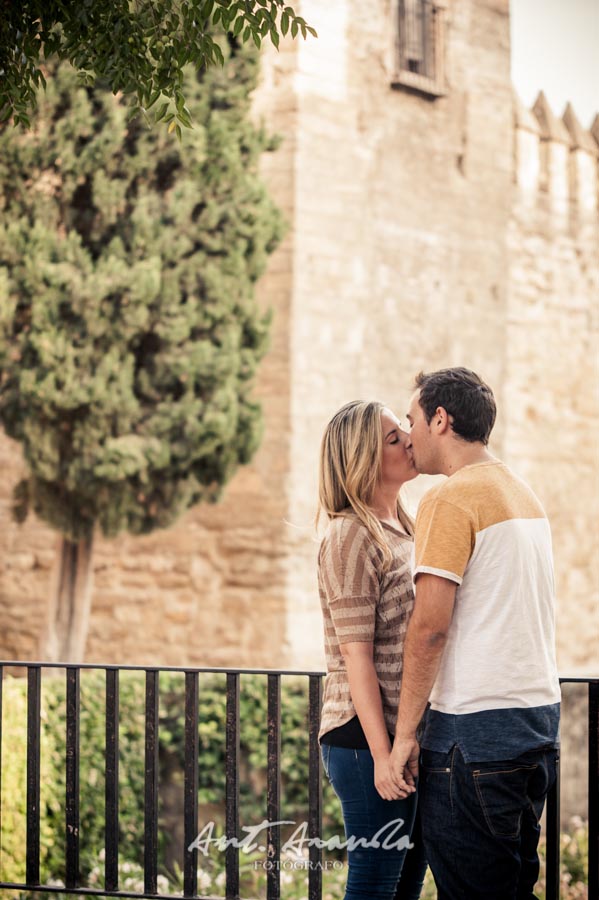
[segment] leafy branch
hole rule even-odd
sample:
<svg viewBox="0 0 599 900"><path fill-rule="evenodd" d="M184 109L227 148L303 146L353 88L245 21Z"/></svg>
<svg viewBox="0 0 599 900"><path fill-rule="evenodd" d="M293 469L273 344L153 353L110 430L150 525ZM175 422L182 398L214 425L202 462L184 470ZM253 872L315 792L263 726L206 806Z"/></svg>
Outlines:
<svg viewBox="0 0 599 900"><path fill-rule="evenodd" d="M183 88L183 68L191 63L198 71L212 65L224 65L224 55L218 40L252 41L259 48L267 37L278 49L281 36L317 36L316 31L283 0L112 0L107 4L94 0L23 0L18 5L9 0L0 0L0 124L11 119L15 125L31 126L31 115L37 108L37 90L46 84L47 71L43 62L55 55L70 62L79 72L82 83L90 85L99 79L114 92L131 98L131 114L142 113L150 125L161 121L180 136L181 126L189 128L192 123Z"/></svg>

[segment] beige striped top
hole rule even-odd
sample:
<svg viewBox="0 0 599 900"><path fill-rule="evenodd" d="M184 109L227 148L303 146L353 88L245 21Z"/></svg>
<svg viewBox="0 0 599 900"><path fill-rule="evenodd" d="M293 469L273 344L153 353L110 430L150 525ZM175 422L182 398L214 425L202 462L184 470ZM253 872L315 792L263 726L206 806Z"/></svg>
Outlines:
<svg viewBox="0 0 599 900"><path fill-rule="evenodd" d="M393 557L392 562L386 574L382 570L383 555L364 526L353 512L348 511L347 515L331 520L320 547L318 562L319 591L323 617L327 675L325 681L321 722L319 737L349 721L356 713L351 698L345 662L339 644L360 641L373 641L373 662L379 681L385 719L389 731L394 734L396 721L403 662L403 644L414 601L411 562L412 539L382 522Z"/></svg>

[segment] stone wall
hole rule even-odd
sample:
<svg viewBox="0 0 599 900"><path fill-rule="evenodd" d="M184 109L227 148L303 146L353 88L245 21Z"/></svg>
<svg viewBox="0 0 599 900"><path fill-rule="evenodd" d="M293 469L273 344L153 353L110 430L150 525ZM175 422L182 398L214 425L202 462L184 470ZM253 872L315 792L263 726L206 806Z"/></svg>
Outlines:
<svg viewBox="0 0 599 900"><path fill-rule="evenodd" d="M299 47L298 84L301 123L298 144L296 230L297 270L294 301L292 404L293 445L304 449L292 457L290 516L299 527L309 521L314 502L318 442L325 422L342 403L356 397L379 397L403 416L416 371L461 363L480 371L498 390L500 402L505 375L506 315L508 293L506 232L509 220L512 173L512 102L510 86L508 4L478 2L456 4L451 16L447 54L449 68L447 96L435 99L391 88L395 68L392 3L330 2L324 7L315 0L302 4L306 16L319 29L319 39ZM319 614L314 605L313 546L299 529L289 571L290 633L296 655L308 664L319 644ZM504 428L501 416L494 437L494 450L501 454ZM420 478L413 492L417 497L430 482Z"/></svg>
<svg viewBox="0 0 599 900"><path fill-rule="evenodd" d="M599 632L599 562L597 526L599 515L599 234L597 162L598 144L580 125L570 106L561 120L556 118L542 93L531 111L525 110L515 98L515 194L508 234L510 268L507 337L508 365L504 396L509 407L505 447L507 457L528 478L542 498L552 524L556 562L558 609L558 658L562 672L596 673Z"/></svg>
<svg viewBox="0 0 599 900"><path fill-rule="evenodd" d="M270 667L323 666L322 639L315 576L316 543L314 529L318 448L324 423L343 402L358 397L379 397L403 416L415 372L459 363L477 369L496 390L500 411L491 449L529 479L549 511L554 531L559 602L559 661L563 671L596 670L598 590L596 521L598 500L597 293L599 270L597 231L597 142L576 124L572 111L559 123L541 98L533 114L515 102L509 82L509 0L462 0L447 7L446 95L435 99L392 87L395 68L395 4L383 0L302 0L302 15L319 30L319 40L283 41L280 53L266 48L254 113L284 138L280 150L264 159L264 174L291 227L259 288L260 300L275 311L272 347L261 369L258 390L265 412L265 440L253 464L236 476L218 507L191 510L175 528L145 538L98 542L95 554L95 592L87 657L89 661ZM56 537L34 519L18 529L9 519L10 490L20 467L18 449L2 439L0 449L5 474L0 488L0 614L0 657L35 659L52 577ZM413 508L431 480L423 477L411 485L409 498Z"/></svg>
<svg viewBox="0 0 599 900"><path fill-rule="evenodd" d="M291 456L290 517L296 527L289 576L289 633L296 658L309 665L319 642L318 611L314 604L314 545L304 530L313 512L318 441L328 417L346 400L359 396L378 396L403 415L415 371L459 364L475 368L495 388L500 412L490 448L530 481L548 510L554 533L558 598L558 661L563 672L596 671L599 630L599 591L597 517L599 501L598 295L599 274L597 140L581 128L571 107L558 123L542 96L533 111L523 111L509 85L509 4L478 0L449 5L446 96L434 100L390 87L394 70L390 5L335 2L326 5L305 1L302 8L319 30L319 41L301 45L298 57L299 128L297 178L292 395L293 446L303 450ZM414 503L431 482L419 478L410 491Z"/></svg>

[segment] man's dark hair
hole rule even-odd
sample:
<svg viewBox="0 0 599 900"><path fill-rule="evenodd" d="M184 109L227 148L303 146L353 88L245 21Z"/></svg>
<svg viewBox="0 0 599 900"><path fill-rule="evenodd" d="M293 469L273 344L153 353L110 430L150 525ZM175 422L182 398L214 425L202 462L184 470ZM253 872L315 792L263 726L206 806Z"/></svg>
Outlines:
<svg viewBox="0 0 599 900"><path fill-rule="evenodd" d="M468 442L481 442L486 446L496 418L496 406L492 390L477 374L467 368L458 367L444 369L428 374L421 372L415 379L416 388L420 390L419 403L429 424L437 408L442 407L453 418L452 429L457 436Z"/></svg>

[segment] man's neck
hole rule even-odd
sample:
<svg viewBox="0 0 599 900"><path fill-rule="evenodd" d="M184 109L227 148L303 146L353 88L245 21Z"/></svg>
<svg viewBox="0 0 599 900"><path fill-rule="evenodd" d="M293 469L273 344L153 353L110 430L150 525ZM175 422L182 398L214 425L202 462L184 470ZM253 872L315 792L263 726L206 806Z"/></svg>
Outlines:
<svg viewBox="0 0 599 900"><path fill-rule="evenodd" d="M496 457L489 453L485 445L479 442L471 443L453 441L452 446L448 451L443 461L442 474L450 476L466 466L496 461Z"/></svg>

